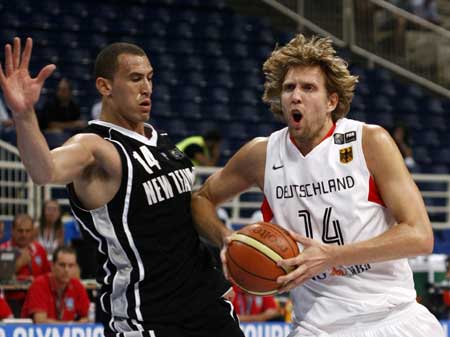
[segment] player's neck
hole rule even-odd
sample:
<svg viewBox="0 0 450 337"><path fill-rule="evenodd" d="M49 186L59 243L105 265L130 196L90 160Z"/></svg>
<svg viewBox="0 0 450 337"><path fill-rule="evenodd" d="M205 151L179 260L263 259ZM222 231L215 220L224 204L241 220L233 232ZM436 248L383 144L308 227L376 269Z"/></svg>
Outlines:
<svg viewBox="0 0 450 337"><path fill-rule="evenodd" d="M135 122L128 120L124 118L120 115L107 113L102 112L101 117L100 115L100 120L113 124L117 125L124 128L135 132L141 135L146 136L145 131L145 124L142 122Z"/></svg>

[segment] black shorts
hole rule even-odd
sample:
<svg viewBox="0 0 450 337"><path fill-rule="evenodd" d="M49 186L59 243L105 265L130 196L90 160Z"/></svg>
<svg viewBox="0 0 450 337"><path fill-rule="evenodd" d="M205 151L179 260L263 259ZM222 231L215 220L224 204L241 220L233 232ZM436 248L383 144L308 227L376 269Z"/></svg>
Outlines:
<svg viewBox="0 0 450 337"><path fill-rule="evenodd" d="M174 317L173 324L159 324L140 322L128 319L115 319L113 323L105 325L104 333L105 337L125 337L129 336L136 337L209 337L245 337L239 325L238 319L230 302L221 297L188 318L181 321ZM140 335L135 333L140 331Z"/></svg>

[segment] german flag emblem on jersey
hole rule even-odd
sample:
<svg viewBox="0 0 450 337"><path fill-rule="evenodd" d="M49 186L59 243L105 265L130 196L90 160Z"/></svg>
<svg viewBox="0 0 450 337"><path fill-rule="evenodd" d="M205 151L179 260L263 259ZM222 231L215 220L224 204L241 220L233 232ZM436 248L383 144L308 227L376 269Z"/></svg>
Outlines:
<svg viewBox="0 0 450 337"><path fill-rule="evenodd" d="M354 159L353 158L352 146L351 146L339 150L340 154L340 162L345 164L350 162Z"/></svg>

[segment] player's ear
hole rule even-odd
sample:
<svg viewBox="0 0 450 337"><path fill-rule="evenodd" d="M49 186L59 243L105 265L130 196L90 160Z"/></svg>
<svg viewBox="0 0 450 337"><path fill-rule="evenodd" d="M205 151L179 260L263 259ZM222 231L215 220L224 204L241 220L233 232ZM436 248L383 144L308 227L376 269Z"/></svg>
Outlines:
<svg viewBox="0 0 450 337"><path fill-rule="evenodd" d="M339 97L337 93L335 92L328 95L328 108L330 112L334 111L336 108L339 101Z"/></svg>
<svg viewBox="0 0 450 337"><path fill-rule="evenodd" d="M111 96L112 85L111 81L107 79L102 77L98 77L96 80L96 87L99 92L102 96Z"/></svg>

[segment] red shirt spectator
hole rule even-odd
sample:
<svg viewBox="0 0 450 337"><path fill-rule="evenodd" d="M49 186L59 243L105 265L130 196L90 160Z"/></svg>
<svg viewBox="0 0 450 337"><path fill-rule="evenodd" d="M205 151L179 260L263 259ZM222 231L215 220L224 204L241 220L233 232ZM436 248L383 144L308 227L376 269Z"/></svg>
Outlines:
<svg viewBox="0 0 450 337"><path fill-rule="evenodd" d="M15 248L19 253L16 262L16 278L19 280L31 280L40 275L50 272L50 266L45 249L38 242L33 240L35 232L32 218L27 214L19 214L14 217L12 228L12 239L0 245L0 248ZM19 317L22 305L26 295L26 291L8 291L5 296L13 312L15 317Z"/></svg>
<svg viewBox="0 0 450 337"><path fill-rule="evenodd" d="M0 320L7 318L12 318L13 316L12 312L6 300L1 296L0 297Z"/></svg>
<svg viewBox="0 0 450 337"><path fill-rule="evenodd" d="M233 287L236 294L232 303L237 314L240 320L244 322L249 321L266 321L274 318L280 315L279 309L274 297L272 296L265 296L263 297L251 295L244 292L238 287Z"/></svg>
<svg viewBox="0 0 450 337"><path fill-rule="evenodd" d="M49 323L65 321L72 321L87 322L87 319L90 301L86 290L79 280L73 277L76 271L76 255L74 250L65 246L56 248L53 258L52 272L38 277L29 288L25 302L23 306L21 316L25 318L31 317L35 323Z"/></svg>
<svg viewBox="0 0 450 337"><path fill-rule="evenodd" d="M27 248L29 252L31 258L29 262L19 268L16 272L16 278L19 280L33 279L31 278L48 273L51 269L50 264L47 257L47 253L44 247L37 241L34 241L29 244ZM0 249L9 248L13 247L20 248L11 240L8 241L0 245Z"/></svg>
<svg viewBox="0 0 450 337"><path fill-rule="evenodd" d="M54 277L50 274L40 276L34 281L29 289L25 302L22 309L22 317L27 318L32 317L34 313L42 311L47 313L47 317L59 321L75 321L82 317L87 317L90 301L86 290L78 279L72 278L62 294L58 296Z"/></svg>

